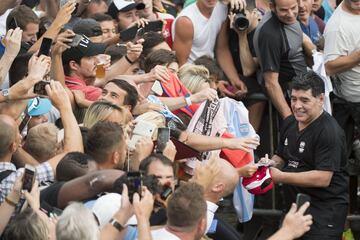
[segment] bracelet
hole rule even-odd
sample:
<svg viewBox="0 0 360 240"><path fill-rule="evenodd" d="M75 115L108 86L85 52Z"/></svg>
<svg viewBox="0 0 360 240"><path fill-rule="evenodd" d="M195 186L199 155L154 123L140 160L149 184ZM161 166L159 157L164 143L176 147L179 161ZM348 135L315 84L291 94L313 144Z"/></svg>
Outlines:
<svg viewBox="0 0 360 240"><path fill-rule="evenodd" d="M126 59L128 63L133 64L135 63L135 61L131 61L128 57L129 56L125 55L125 59Z"/></svg>
<svg viewBox="0 0 360 240"><path fill-rule="evenodd" d="M192 102L190 96L192 95L189 94L187 94L183 97L185 97L185 101L187 105L188 106L192 105Z"/></svg>
<svg viewBox="0 0 360 240"><path fill-rule="evenodd" d="M5 199L5 202L14 207L16 207L17 203L16 203L8 198L7 196Z"/></svg>
<svg viewBox="0 0 360 240"><path fill-rule="evenodd" d="M112 218L109 222L110 224L120 232L125 228L114 218Z"/></svg>

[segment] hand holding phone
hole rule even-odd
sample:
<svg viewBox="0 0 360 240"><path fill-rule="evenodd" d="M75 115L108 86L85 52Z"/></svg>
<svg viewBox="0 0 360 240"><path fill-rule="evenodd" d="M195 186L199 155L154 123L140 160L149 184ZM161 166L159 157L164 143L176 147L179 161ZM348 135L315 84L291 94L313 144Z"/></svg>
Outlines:
<svg viewBox="0 0 360 240"><path fill-rule="evenodd" d="M142 177L142 173L140 172L127 172L127 182L126 184L128 188L128 194L130 203L132 203L134 193L138 193L141 198L142 187L143 185Z"/></svg>
<svg viewBox="0 0 360 240"><path fill-rule="evenodd" d="M41 46L39 51L38 56L45 55L45 56L49 56L51 47L52 45L52 39L44 37L42 41Z"/></svg>
<svg viewBox="0 0 360 240"><path fill-rule="evenodd" d="M296 202L297 208L298 209L304 204L307 202L309 202L310 204L311 199L309 195L301 193L298 193L296 198ZM309 213L309 208L305 211L304 215L310 214Z"/></svg>
<svg viewBox="0 0 360 240"><path fill-rule="evenodd" d="M45 87L47 85L51 83L48 81L44 81L44 80L39 82L34 85L34 90L32 91L36 94L44 96L47 96L47 93Z"/></svg>

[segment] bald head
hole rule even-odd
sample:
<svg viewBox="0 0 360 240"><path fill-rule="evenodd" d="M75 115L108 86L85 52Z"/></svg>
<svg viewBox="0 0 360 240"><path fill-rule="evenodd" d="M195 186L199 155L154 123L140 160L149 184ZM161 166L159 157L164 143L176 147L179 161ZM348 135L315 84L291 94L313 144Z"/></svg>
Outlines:
<svg viewBox="0 0 360 240"><path fill-rule="evenodd" d="M234 190L239 178L238 172L236 170L229 162L223 159L219 158L218 157L215 161L217 165L218 165L220 169L219 173L215 176L213 181L212 184L214 186L221 184L225 185L224 186L224 189L222 193L222 197L224 197L232 193Z"/></svg>
<svg viewBox="0 0 360 240"><path fill-rule="evenodd" d="M1 115L0 113L0 160L6 155L10 152L12 151L12 146L15 141L16 141L17 129L17 125L15 121L10 116L6 115Z"/></svg>

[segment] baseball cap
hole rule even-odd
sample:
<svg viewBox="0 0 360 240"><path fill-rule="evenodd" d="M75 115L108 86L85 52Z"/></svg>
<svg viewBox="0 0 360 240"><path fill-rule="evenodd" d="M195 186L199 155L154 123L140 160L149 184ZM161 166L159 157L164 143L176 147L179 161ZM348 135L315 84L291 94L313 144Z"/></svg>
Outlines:
<svg viewBox="0 0 360 240"><path fill-rule="evenodd" d="M105 52L106 46L105 44L99 43L93 43L87 36L83 35L82 34L82 38L78 45L74 47L72 47L64 51L62 58L63 64L66 65L70 60L80 61L81 58L95 56L99 54L103 54Z"/></svg>
<svg viewBox="0 0 360 240"><path fill-rule="evenodd" d="M250 193L255 194L263 194L273 188L273 183L271 175L270 170L268 167L264 166L260 166L257 170L251 177L243 178L242 183L243 185Z"/></svg>
<svg viewBox="0 0 360 240"><path fill-rule="evenodd" d="M73 27L73 31L77 34L84 35L88 37L92 37L101 36L102 34L100 23L93 19L87 18L85 19L81 19L75 23Z"/></svg>
<svg viewBox="0 0 360 240"><path fill-rule="evenodd" d="M129 11L133 9L141 10L145 8L145 4L143 3L135 3L135 1L131 0L114 0L109 6L108 10L108 14L115 19L117 19L117 16L118 12L125 12Z"/></svg>
<svg viewBox="0 0 360 240"><path fill-rule="evenodd" d="M98 198L92 206L92 211L94 215L95 215L99 223L100 227L102 227L106 225L120 208L121 206L121 200L122 196L120 194L116 193L108 193ZM128 220L127 225L136 225L137 223L136 218L134 215Z"/></svg>
<svg viewBox="0 0 360 240"><path fill-rule="evenodd" d="M29 115L32 116L40 116L45 114L49 112L51 108L52 104L51 103L48 99L44 98L34 98L30 100L29 99L27 106L28 110L27 110Z"/></svg>

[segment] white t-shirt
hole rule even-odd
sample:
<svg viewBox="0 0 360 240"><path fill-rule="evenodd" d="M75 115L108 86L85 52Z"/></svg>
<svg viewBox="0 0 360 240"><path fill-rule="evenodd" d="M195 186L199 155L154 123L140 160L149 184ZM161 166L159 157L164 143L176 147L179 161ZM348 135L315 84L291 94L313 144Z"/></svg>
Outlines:
<svg viewBox="0 0 360 240"><path fill-rule="evenodd" d="M175 27L177 19L184 16L189 18L192 22L194 31L191 51L189 57L188 62L192 62L198 58L205 55L209 56L214 57L214 50L217 36L220 30L222 25L227 17L227 7L225 4L218 2L215 7L209 19L203 16L198 7L196 3L190 5L181 11L175 20L175 24L172 24L173 42L175 38Z"/></svg>
<svg viewBox="0 0 360 240"><path fill-rule="evenodd" d="M0 37L5 35L6 33L6 20L8 16L12 9L8 9L4 14L0 16Z"/></svg>
<svg viewBox="0 0 360 240"><path fill-rule="evenodd" d="M343 11L343 4L341 4L334 12L327 24L324 32L325 42L324 55L325 53L325 63L336 59L341 56L347 56L357 51L360 51L360 29L359 25L360 21L360 15L356 15ZM337 74L334 83L334 91L336 95L351 102L360 102L360 63L350 70Z"/></svg>
<svg viewBox="0 0 360 240"><path fill-rule="evenodd" d="M162 229L159 229L151 231L152 238L158 240L181 240L177 236L169 232L164 228L160 228Z"/></svg>

